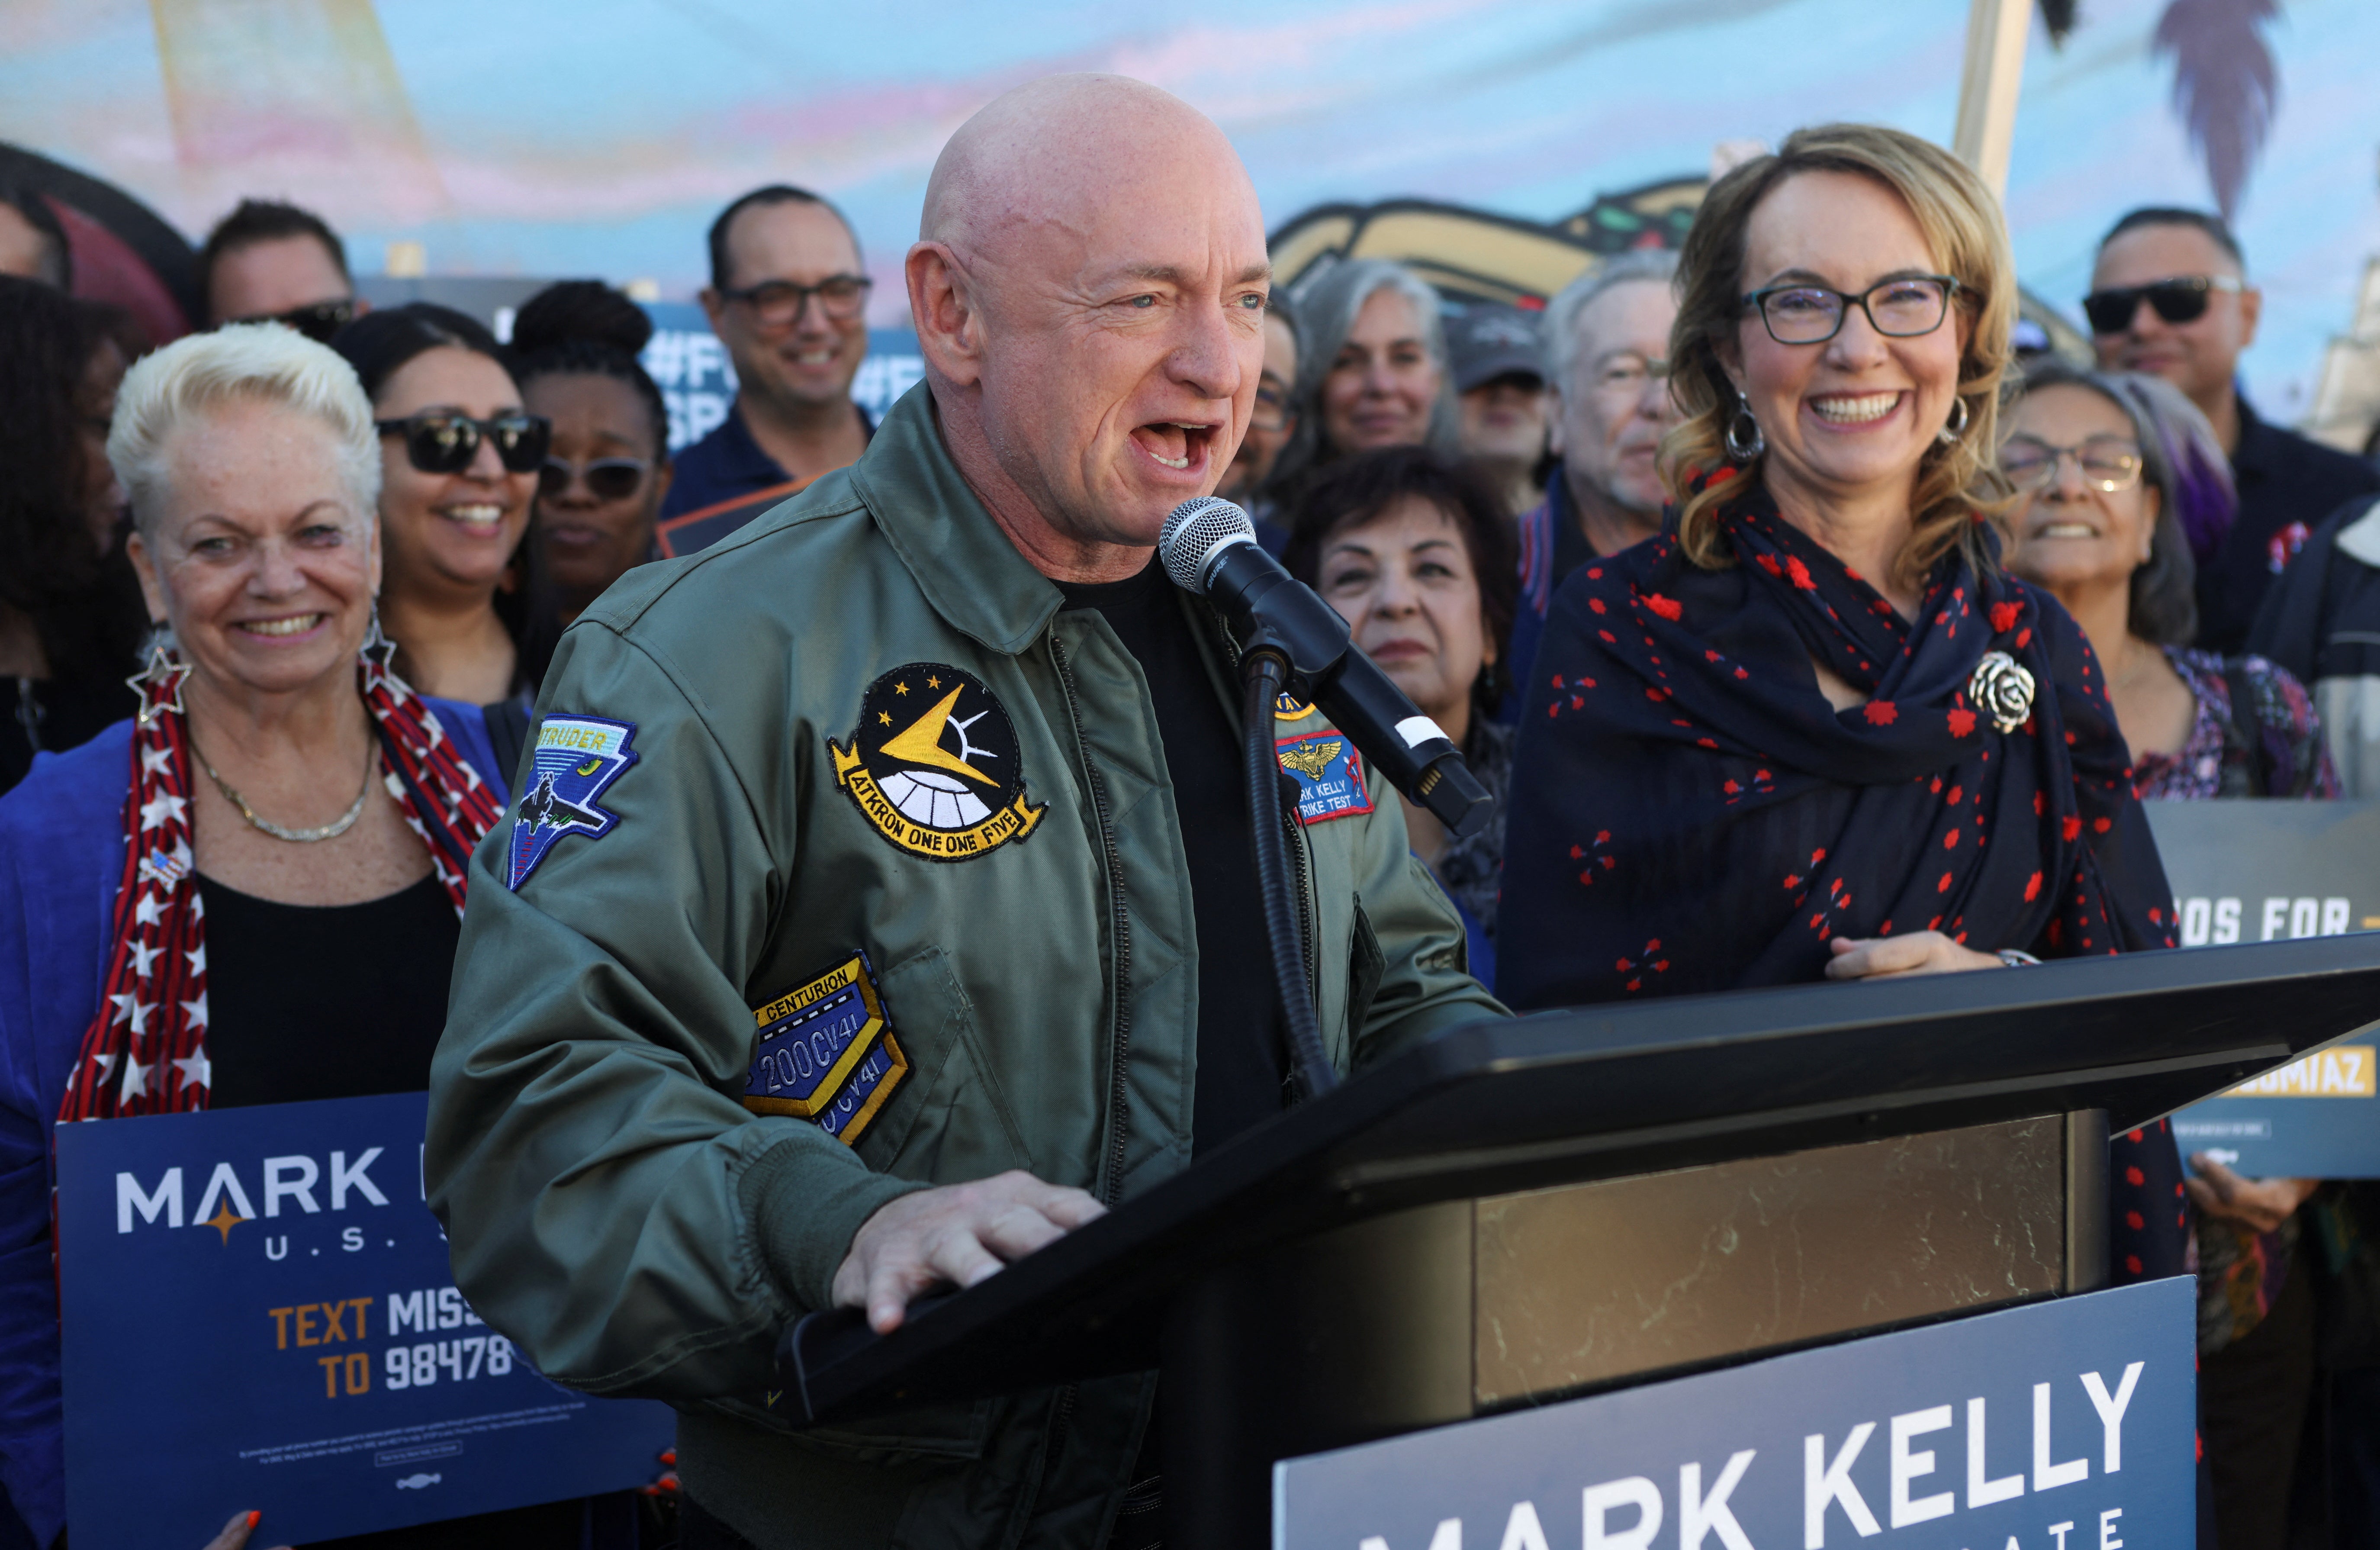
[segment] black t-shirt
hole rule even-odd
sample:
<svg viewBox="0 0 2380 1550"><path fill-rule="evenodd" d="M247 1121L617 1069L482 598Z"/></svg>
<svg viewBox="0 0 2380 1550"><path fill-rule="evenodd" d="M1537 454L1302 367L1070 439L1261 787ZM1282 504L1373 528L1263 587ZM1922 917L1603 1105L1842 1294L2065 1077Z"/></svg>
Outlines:
<svg viewBox="0 0 2380 1550"><path fill-rule="evenodd" d="M459 924L445 888L433 874L394 895L355 905L313 908L259 899L201 875L207 957L212 1106L229 1107L427 1090L432 1051L443 1030Z"/></svg>
<svg viewBox="0 0 2380 1550"><path fill-rule="evenodd" d="M1151 696L1184 840L1193 897L1198 970L1198 1024L1194 1106L1194 1154L1203 1153L1286 1106L1287 1093L1281 1011L1255 865L1237 729L1220 700L1177 592L1154 556L1143 573L1121 582L1095 584L1059 583L1068 608L1098 610L1140 665Z"/></svg>

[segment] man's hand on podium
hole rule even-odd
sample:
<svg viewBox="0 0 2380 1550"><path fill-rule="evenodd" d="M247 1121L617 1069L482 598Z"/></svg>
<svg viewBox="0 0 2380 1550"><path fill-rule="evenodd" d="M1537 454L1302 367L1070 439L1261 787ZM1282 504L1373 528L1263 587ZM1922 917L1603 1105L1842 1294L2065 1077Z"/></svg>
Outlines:
<svg viewBox="0 0 2380 1550"><path fill-rule="evenodd" d="M836 1306L865 1308L871 1327L881 1336L900 1327L909 1300L937 1285L974 1287L1014 1262L1105 1214L1105 1207L1082 1190L1049 1184L1019 1169L990 1178L905 1194L880 1208L860 1228L835 1276L832 1288Z"/></svg>
<svg viewBox="0 0 2380 1550"><path fill-rule="evenodd" d="M2003 960L1995 955L1970 950L1936 930L1868 939L1836 937L1828 944L1834 956L1826 968L1830 980L1850 980L1963 971L2004 967Z"/></svg>

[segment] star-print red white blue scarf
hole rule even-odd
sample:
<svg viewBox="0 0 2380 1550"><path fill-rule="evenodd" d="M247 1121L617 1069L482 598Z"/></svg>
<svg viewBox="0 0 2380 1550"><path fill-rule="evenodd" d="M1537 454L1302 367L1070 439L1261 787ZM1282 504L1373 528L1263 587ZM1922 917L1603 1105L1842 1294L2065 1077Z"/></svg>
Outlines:
<svg viewBox="0 0 2380 1550"><path fill-rule="evenodd" d="M131 776L124 815L127 852L101 1006L83 1039L59 1115L61 1122L201 1109L209 1105L207 976L202 903L194 867L190 825L191 753L180 691L189 667L162 652L132 684L142 697L131 744ZM499 816L491 791L455 750L429 707L387 665L394 648L377 639L358 658L359 689L377 726L385 787L431 852L433 867L459 914L464 905L468 858Z"/></svg>

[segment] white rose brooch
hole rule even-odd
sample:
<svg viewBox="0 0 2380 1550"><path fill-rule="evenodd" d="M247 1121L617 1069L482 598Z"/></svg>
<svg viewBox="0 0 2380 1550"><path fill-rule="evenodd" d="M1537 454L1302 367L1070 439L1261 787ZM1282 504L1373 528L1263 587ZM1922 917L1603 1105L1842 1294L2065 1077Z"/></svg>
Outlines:
<svg viewBox="0 0 2380 1550"><path fill-rule="evenodd" d="M1985 654L1977 663L1966 689L1971 701L1991 719L1996 728L2003 734L2014 732L2030 717L2037 689L2033 675L2006 653L1995 650Z"/></svg>

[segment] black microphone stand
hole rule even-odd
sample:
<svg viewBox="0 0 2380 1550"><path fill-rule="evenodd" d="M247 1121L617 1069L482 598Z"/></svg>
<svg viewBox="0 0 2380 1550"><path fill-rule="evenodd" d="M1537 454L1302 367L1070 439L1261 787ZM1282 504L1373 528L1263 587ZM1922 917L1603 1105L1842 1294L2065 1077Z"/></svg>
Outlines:
<svg viewBox="0 0 2380 1550"><path fill-rule="evenodd" d="M1247 687L1244 715L1245 764L1254 849L1274 972L1286 1022L1292 1065L1305 1096L1311 1099L1337 1086L1339 1079L1322 1043L1305 966L1305 952L1285 852L1280 768L1272 734L1275 702L1286 686L1288 665L1277 647L1261 642L1245 653L1242 667Z"/></svg>

